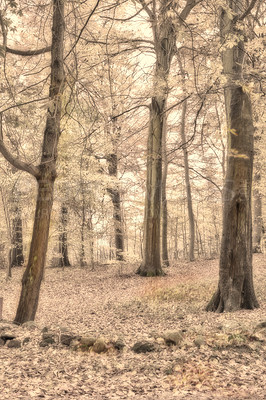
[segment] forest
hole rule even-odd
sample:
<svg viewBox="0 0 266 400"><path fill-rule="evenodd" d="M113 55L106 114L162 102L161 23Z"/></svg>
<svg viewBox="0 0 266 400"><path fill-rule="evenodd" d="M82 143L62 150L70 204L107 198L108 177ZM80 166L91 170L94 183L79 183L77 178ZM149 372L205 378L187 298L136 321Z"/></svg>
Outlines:
<svg viewBox="0 0 266 400"><path fill-rule="evenodd" d="M265 1L258 0L0 0L0 232L0 338L1 376L4 383L3 399L129 399L263 399L265 383L263 359L265 352L265 255L266 249L265 210L266 143L265 134Z"/></svg>

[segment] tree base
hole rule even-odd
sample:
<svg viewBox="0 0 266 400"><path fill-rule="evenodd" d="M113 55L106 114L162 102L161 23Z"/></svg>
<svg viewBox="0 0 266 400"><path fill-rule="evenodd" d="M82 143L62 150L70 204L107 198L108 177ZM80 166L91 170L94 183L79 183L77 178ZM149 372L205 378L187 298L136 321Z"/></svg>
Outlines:
<svg viewBox="0 0 266 400"><path fill-rule="evenodd" d="M255 297L250 295L249 293L243 293L242 300L240 304L240 305L236 302L233 293L229 298L225 299L222 295L220 289L218 288L207 305L205 309L207 311L220 313L225 312L232 312L237 311L243 309L252 310L256 308L259 308L259 304Z"/></svg>
<svg viewBox="0 0 266 400"><path fill-rule="evenodd" d="M151 277L162 276L166 276L166 274L161 267L155 270L144 268L143 264L142 266L141 264L135 273L143 277Z"/></svg>

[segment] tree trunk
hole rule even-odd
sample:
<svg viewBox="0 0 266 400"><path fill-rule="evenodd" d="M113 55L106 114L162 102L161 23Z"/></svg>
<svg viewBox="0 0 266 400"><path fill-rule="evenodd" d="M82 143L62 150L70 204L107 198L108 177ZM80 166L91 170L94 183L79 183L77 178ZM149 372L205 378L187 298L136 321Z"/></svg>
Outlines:
<svg viewBox="0 0 266 400"><path fill-rule="evenodd" d="M17 206L15 212L15 216L12 221L12 240L10 252L10 267L20 266L24 264L23 246L22 225L21 210L19 206Z"/></svg>
<svg viewBox="0 0 266 400"><path fill-rule="evenodd" d="M85 227L86 223L85 212L85 199L84 188L84 184L82 181L81 185L82 197L82 212L81 231L81 239L80 258L80 267L83 268L87 268L88 266L86 259L85 250Z"/></svg>
<svg viewBox="0 0 266 400"><path fill-rule="evenodd" d="M43 144L41 163L38 168L38 173L36 176L38 184L38 192L33 231L28 264L22 279L22 289L15 319L15 323L22 323L30 320L34 320L37 309L40 289L45 263L48 241L49 228L53 199L54 182L56 177L56 165L57 149L60 132L61 107L64 82L63 51L64 35L64 0L53 0L53 19L52 36L51 59L51 80L49 93L50 101L48 108Z"/></svg>
<svg viewBox="0 0 266 400"><path fill-rule="evenodd" d="M166 189L167 181L168 163L166 147L166 129L167 127L166 118L164 118L163 134L162 143L162 160L163 164L162 175L162 256L163 266L168 267L169 267L170 263L169 264L168 247L167 239L168 237L168 219L167 200Z"/></svg>
<svg viewBox="0 0 266 400"><path fill-rule="evenodd" d="M254 185L255 187L253 191L253 220L254 224L253 231L253 253L261 253L262 251L261 245L263 232L263 228L262 207L262 196L258 187L260 180L260 174L258 171L254 176Z"/></svg>
<svg viewBox="0 0 266 400"><path fill-rule="evenodd" d="M123 255L124 249L124 235L122 217L121 197L119 188L117 185L112 187L108 188L108 192L111 198L113 207L113 216L115 236L116 260L123 261L125 256ZM116 152L108 155L107 159L108 163L108 171L110 176L117 179L118 162Z"/></svg>
<svg viewBox="0 0 266 400"><path fill-rule="evenodd" d="M58 266L62 268L71 266L69 259L68 254L68 244L67 233L68 213L68 207L62 204L61 209L61 232L59 236L59 264Z"/></svg>
<svg viewBox="0 0 266 400"><path fill-rule="evenodd" d="M252 260L252 224L251 201L253 158L253 146L254 132L250 97L243 89L240 83L242 75L244 52L244 43L239 36L244 33L238 31L236 25L240 11L244 9L242 0L228 3L231 9L222 10L221 17L221 37L223 41L229 39L232 34L236 34L239 38L238 44L232 47L228 45L222 56L224 72L228 79L225 91L225 102L228 131L228 142L227 169L223 196L223 230L221 248L218 289L207 306L207 310L220 312L237 310L241 308L252 309L258 306L253 285ZM237 15L232 20L231 15Z"/></svg>
<svg viewBox="0 0 266 400"><path fill-rule="evenodd" d="M162 141L166 102L168 94L168 77L175 46L175 31L171 19L168 18L167 13L171 5L162 3L160 7L158 22L154 15L153 30L155 46L156 61L154 77L154 95L151 101L147 153L147 167L146 190L145 206L144 225L144 255L142 263L137 272L143 276L155 276L164 275L161 263L160 229L161 213L162 187ZM158 82L160 82L160 87L158 90Z"/></svg>
<svg viewBox="0 0 266 400"><path fill-rule="evenodd" d="M189 221L189 236L190 240L189 243L189 260L192 261L194 260L195 232L195 225L193 209L192 200L190 180L189 173L189 166L187 146L184 144L186 143L185 124L187 105L187 100L185 100L182 105L181 130L180 128L181 135L181 139L183 144L182 148L183 152L184 163L185 177L186 189L187 201L187 205Z"/></svg>

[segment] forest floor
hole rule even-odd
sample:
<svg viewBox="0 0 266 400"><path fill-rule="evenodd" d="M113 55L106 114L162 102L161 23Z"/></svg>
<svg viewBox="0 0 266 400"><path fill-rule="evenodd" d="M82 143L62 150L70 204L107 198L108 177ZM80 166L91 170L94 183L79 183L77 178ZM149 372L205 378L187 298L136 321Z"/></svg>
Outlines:
<svg viewBox="0 0 266 400"><path fill-rule="evenodd" d="M218 272L218 260L204 260L191 263L180 262L166 270L168 276L157 278L142 278L135 274L136 266L97 266L94 271L69 268L62 270L50 268L46 270L41 290L38 312L35 321L38 328L27 333L31 340L20 348L0 347L0 400L58 399L99 400L130 399L147 400L205 399L258 400L265 399L266 376L265 359L266 329L257 325L266 322L266 280L265 255L254 255L254 283L260 307L252 312L247 310L221 314L204 312L204 308L217 286ZM91 351L75 351L61 345L40 347L38 339L44 326L51 329L71 332L75 334L100 336L109 341L121 338L125 345L124 350L111 349L105 353L97 354ZM3 319L0 323L0 328L13 330L11 322L14 317L19 296L22 270L15 268L12 279L6 280L6 272L0 269L0 297L3 297ZM167 331L182 331L183 339L179 345L168 346L162 338ZM154 343L154 351L137 354L131 349L134 343L145 340Z"/></svg>

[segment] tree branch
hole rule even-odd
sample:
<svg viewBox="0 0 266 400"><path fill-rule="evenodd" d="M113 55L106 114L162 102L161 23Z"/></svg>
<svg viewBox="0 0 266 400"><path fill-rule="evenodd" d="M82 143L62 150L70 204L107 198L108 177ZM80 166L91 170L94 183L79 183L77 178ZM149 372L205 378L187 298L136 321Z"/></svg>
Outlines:
<svg viewBox="0 0 266 400"><path fill-rule="evenodd" d="M26 50L12 49L8 47L5 48L6 52L9 53L21 56L35 56L46 53L47 52L51 51L51 46L47 46L47 47L41 49L35 50Z"/></svg>
<svg viewBox="0 0 266 400"><path fill-rule="evenodd" d="M0 152L7 161L16 168L23 171L27 172L34 176L36 178L38 178L40 172L39 167L29 164L13 156L10 152L5 145L3 141L2 120L2 112L0 115Z"/></svg>
<svg viewBox="0 0 266 400"><path fill-rule="evenodd" d="M16 168L23 171L27 172L34 176L36 178L38 178L40 172L38 167L29 164L13 156L6 147L2 139L0 139L0 151L4 158L12 165Z"/></svg>
<svg viewBox="0 0 266 400"><path fill-rule="evenodd" d="M242 15L243 16L240 16L238 20L240 21L244 20L244 19L251 11L254 7L257 1L258 0L252 0L250 4L246 10Z"/></svg>
<svg viewBox="0 0 266 400"><path fill-rule="evenodd" d="M1 46L4 50L5 52L17 55L24 56L33 56L45 53L51 50L51 46L46 47L41 49L35 50L24 50L12 49L7 46L7 34L5 26L3 17L1 11L0 12L0 24L2 32L3 38L3 46Z"/></svg>
<svg viewBox="0 0 266 400"><path fill-rule="evenodd" d="M85 29L90 19L96 10L100 2L100 0L97 0L97 1L94 7L88 17L85 23L81 29L79 34L75 42L67 54L64 58L64 60L68 57L77 45L77 44L79 41L83 32Z"/></svg>
<svg viewBox="0 0 266 400"><path fill-rule="evenodd" d="M154 19L154 15L150 8L149 9L147 2L146 4L145 0L138 0L138 1L146 12L150 18L152 22Z"/></svg>
<svg viewBox="0 0 266 400"><path fill-rule="evenodd" d="M197 1L198 0L187 0L186 6L184 8L179 16L182 21L185 21L191 11L201 0Z"/></svg>

